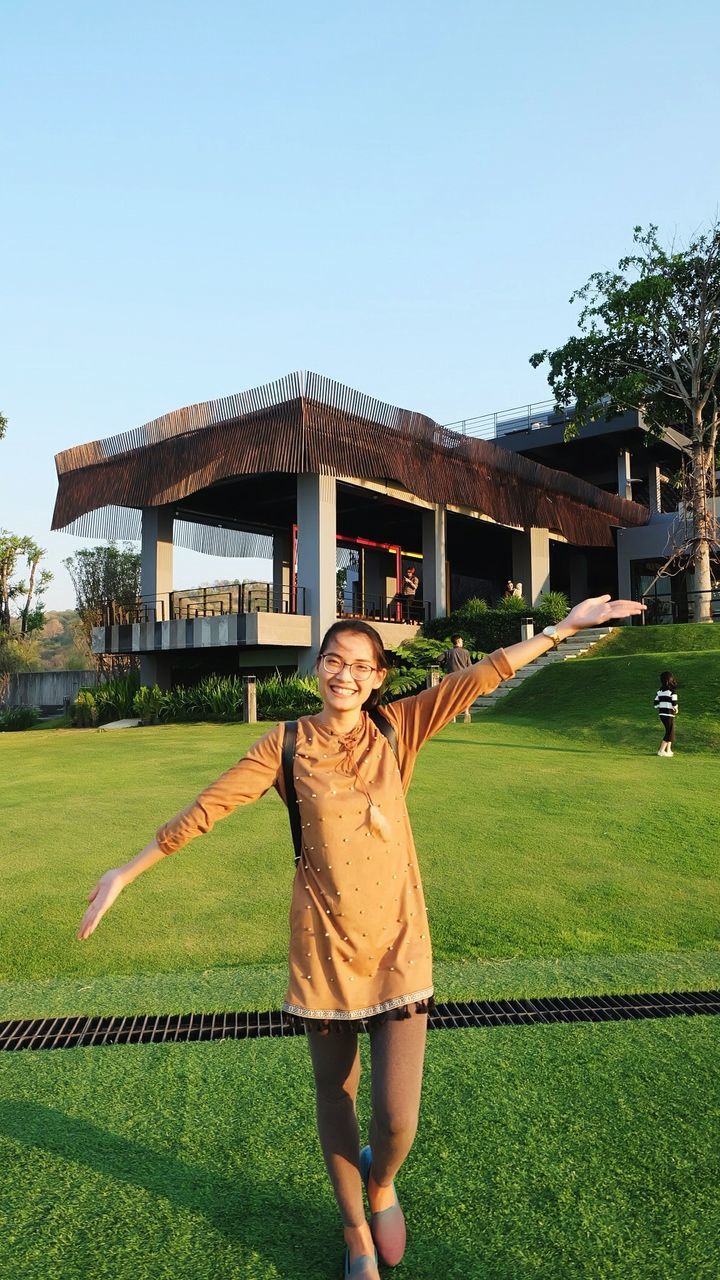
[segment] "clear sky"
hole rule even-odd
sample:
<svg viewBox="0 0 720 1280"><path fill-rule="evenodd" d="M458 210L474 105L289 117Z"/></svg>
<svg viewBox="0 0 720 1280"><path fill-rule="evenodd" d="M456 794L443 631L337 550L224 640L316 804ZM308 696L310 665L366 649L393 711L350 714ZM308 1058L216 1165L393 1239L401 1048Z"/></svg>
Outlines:
<svg viewBox="0 0 720 1280"><path fill-rule="evenodd" d="M10 421L0 452L0 525L41 541L56 578L47 603L56 609L75 605L62 558L89 542L49 531L56 486L54 455L63 448L138 425L176 407L245 389L299 368L311 369L443 422L548 397L546 378L527 364L532 351L570 336L575 316L567 298L596 269L612 266L630 245L633 225L655 221L666 239L686 237L717 216L718 187L720 9L714 0L604 0L601 6L569 0L442 0L202 0L65 0L3 0L0 10L0 254L0 407ZM177 552L175 586L187 586L226 575L255 576L257 563L223 561Z"/></svg>

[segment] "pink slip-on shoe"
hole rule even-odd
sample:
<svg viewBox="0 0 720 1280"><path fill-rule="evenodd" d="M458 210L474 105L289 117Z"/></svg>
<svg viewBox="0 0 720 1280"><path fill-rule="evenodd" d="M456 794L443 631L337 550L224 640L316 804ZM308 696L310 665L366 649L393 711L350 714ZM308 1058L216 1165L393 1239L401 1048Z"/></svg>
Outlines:
<svg viewBox="0 0 720 1280"><path fill-rule="evenodd" d="M404 1216L395 1192L395 1203L384 1210L371 1214L371 1230L380 1260L389 1266L395 1266L402 1260L406 1246L406 1228ZM365 1146L360 1153L360 1170L363 1181L367 1190L372 1163L372 1152L370 1146Z"/></svg>

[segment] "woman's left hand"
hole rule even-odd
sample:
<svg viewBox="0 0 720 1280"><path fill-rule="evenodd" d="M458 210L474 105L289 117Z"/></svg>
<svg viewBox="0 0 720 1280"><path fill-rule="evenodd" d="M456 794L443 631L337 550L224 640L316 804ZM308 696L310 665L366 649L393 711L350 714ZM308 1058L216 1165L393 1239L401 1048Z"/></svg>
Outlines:
<svg viewBox="0 0 720 1280"><path fill-rule="evenodd" d="M603 626L614 620L642 614L646 608L644 604L630 600L612 600L608 594L599 597L589 598L575 606L560 625L564 631L574 632L590 627Z"/></svg>

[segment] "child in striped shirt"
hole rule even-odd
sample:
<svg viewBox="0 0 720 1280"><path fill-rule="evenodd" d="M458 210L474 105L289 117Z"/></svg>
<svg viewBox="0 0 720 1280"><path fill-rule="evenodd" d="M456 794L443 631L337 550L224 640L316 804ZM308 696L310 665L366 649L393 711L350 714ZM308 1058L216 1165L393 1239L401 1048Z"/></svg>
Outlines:
<svg viewBox="0 0 720 1280"><path fill-rule="evenodd" d="M661 686L655 696L654 705L658 712L664 728L664 736L657 754L662 757L672 757L675 732L675 718L678 712L677 682L671 671L663 671L660 676Z"/></svg>

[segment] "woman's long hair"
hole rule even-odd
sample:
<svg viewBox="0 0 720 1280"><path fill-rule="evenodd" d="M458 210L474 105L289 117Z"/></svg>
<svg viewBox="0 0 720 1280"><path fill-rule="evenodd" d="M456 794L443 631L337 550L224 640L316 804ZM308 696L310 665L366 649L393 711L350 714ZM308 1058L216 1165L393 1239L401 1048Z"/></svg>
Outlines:
<svg viewBox="0 0 720 1280"><path fill-rule="evenodd" d="M326 651L329 644L336 635L345 634L356 634L364 636L369 640L372 646L374 663L377 668L387 673L390 662L379 633L367 623L361 620L343 619L336 622L328 630L322 640L318 656L318 661ZM370 710L380 705L383 692L383 684L378 689L373 689L363 704L362 710Z"/></svg>
<svg viewBox="0 0 720 1280"><path fill-rule="evenodd" d="M677 689L677 680L671 671L665 671L660 674L661 690L675 692Z"/></svg>

